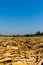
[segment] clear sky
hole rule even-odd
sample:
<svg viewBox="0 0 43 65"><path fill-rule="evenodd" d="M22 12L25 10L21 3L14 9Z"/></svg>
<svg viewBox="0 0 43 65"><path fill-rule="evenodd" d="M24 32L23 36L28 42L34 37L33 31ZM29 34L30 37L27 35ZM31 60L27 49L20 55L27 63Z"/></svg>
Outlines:
<svg viewBox="0 0 43 65"><path fill-rule="evenodd" d="M33 33L37 31L43 31L43 0L0 0L0 34L10 34L8 33L13 34L20 34Z"/></svg>

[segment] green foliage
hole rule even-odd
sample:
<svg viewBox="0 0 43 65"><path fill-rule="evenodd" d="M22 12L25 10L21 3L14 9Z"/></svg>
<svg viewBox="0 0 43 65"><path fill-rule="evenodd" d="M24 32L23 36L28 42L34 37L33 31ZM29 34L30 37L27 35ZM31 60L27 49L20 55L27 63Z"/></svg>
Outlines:
<svg viewBox="0 0 43 65"><path fill-rule="evenodd" d="M36 34L28 34L20 35L19 34L17 35L12 34L14 35L4 35L0 34L0 36L7 37L28 37L39 36L43 36L43 32L38 31L36 32L34 33Z"/></svg>
<svg viewBox="0 0 43 65"><path fill-rule="evenodd" d="M40 31L38 31L34 34L36 35L40 35L41 34Z"/></svg>

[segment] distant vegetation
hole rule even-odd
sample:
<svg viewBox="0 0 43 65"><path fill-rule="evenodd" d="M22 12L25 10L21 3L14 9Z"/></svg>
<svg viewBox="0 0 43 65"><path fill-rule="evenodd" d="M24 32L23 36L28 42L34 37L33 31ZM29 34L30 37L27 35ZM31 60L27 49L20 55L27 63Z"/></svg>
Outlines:
<svg viewBox="0 0 43 65"><path fill-rule="evenodd" d="M30 36L28 37L37 36L43 36L43 32L38 31L33 34L29 34L23 35L27 37Z"/></svg>
<svg viewBox="0 0 43 65"><path fill-rule="evenodd" d="M43 32L38 31L33 34L29 34L19 35L20 34L16 35L14 34L12 35L4 35L0 34L0 36L7 37L28 37L39 36L43 36Z"/></svg>

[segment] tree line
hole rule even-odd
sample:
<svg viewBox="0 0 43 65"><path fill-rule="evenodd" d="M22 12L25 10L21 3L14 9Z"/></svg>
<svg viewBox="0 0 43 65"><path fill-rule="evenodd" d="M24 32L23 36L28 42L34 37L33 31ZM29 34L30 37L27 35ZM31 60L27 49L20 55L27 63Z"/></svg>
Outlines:
<svg viewBox="0 0 43 65"><path fill-rule="evenodd" d="M20 34L14 35L16 34L8 35L4 35L0 34L0 36L1 36L5 37L3 36L8 37L28 37L39 36L43 36L43 32L38 31L33 34L31 33L32 34L28 34L18 35Z"/></svg>
<svg viewBox="0 0 43 65"><path fill-rule="evenodd" d="M29 36L33 37L31 36L43 36L43 32L38 31L33 34L28 34L24 35L28 37Z"/></svg>

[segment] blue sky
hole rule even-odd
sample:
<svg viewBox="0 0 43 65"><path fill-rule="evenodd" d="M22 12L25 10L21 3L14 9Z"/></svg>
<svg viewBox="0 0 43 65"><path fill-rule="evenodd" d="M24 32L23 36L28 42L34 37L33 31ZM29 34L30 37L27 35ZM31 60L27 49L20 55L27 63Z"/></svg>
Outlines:
<svg viewBox="0 0 43 65"><path fill-rule="evenodd" d="M40 31L42 32L43 30L43 0L0 0L0 34L24 34L33 33L39 30Z"/></svg>

